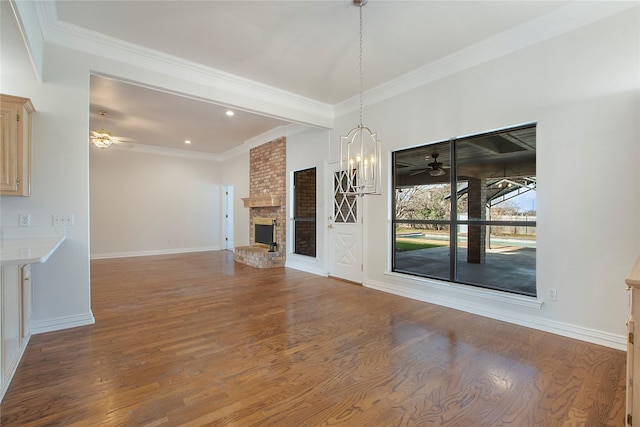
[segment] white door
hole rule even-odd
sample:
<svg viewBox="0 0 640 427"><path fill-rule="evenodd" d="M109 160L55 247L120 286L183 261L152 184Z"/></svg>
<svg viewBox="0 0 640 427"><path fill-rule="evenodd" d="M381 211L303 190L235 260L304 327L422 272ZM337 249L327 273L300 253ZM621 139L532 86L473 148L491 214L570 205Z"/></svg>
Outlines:
<svg viewBox="0 0 640 427"><path fill-rule="evenodd" d="M224 250L233 250L234 246L233 237L233 185L227 185L224 189L225 192L224 197L224 216L223 220L224 224Z"/></svg>
<svg viewBox="0 0 640 427"><path fill-rule="evenodd" d="M327 188L331 190L329 207L330 207L328 224L329 230L328 236L329 246L329 275L335 277L362 284L362 239L363 228L362 224L361 197L341 194L341 187L346 189L349 184L346 174L341 174L339 170L339 162L328 166L330 182Z"/></svg>

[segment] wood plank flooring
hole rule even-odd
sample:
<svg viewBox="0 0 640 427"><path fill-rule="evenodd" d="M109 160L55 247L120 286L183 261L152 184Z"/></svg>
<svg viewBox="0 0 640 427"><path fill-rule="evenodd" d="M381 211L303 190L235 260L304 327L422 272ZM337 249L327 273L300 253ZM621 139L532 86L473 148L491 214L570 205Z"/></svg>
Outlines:
<svg viewBox="0 0 640 427"><path fill-rule="evenodd" d="M223 251L191 254L92 261L92 298L96 325L33 336L0 409L2 426L188 426L217 425L250 426L576 426L624 426L625 356L623 352L403 298L335 280L288 269L259 270L232 262L232 254Z"/></svg>

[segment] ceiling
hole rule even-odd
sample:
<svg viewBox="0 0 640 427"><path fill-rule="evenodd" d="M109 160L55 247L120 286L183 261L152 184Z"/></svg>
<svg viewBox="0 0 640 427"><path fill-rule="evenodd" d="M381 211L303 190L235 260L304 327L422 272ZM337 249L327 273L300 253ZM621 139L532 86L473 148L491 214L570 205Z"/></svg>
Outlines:
<svg viewBox="0 0 640 427"><path fill-rule="evenodd" d="M332 106L346 102L359 94L358 54L358 10L350 0L332 1L73 1L57 0L54 5L58 22L82 32L90 31L122 41L124 47L133 44L206 67ZM558 10L568 1L381 1L371 0L364 8L363 60L365 92L469 48L476 44ZM140 144L218 154L222 154L242 145L246 140L289 123L285 120L235 109L236 115L228 118L224 113L229 107L143 86L144 82L129 83L95 75L91 82L91 130L100 128L99 109L107 110L104 127L116 135ZM184 143L185 138L194 141L188 147Z"/></svg>
<svg viewBox="0 0 640 427"><path fill-rule="evenodd" d="M206 153L213 155L222 155L242 145L245 141L279 127L287 125L285 121L175 94L92 74L91 79L90 113L90 126L92 130L105 129L117 137L121 148L144 147L149 146L172 150L181 150ZM100 115L100 111L106 112L103 119ZM234 115L228 116L226 111L232 111Z"/></svg>

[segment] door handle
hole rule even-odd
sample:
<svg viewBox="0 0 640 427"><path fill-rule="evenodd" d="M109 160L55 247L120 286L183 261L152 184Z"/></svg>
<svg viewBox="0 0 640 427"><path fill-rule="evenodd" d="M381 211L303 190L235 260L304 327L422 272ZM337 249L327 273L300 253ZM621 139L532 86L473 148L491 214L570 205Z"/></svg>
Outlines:
<svg viewBox="0 0 640 427"><path fill-rule="evenodd" d="M328 228L332 229L333 228L333 224L329 224L328 227Z"/></svg>

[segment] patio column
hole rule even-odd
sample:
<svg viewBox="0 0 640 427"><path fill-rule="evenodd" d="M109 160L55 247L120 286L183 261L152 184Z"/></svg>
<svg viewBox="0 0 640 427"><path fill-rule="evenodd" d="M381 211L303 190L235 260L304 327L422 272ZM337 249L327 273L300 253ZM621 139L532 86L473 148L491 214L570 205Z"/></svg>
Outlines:
<svg viewBox="0 0 640 427"><path fill-rule="evenodd" d="M468 213L469 219L473 219L486 220L486 200L487 196L486 183L486 179L469 178L468 183ZM481 264L485 262L486 250L486 227L482 226L470 226L468 228L467 262Z"/></svg>

